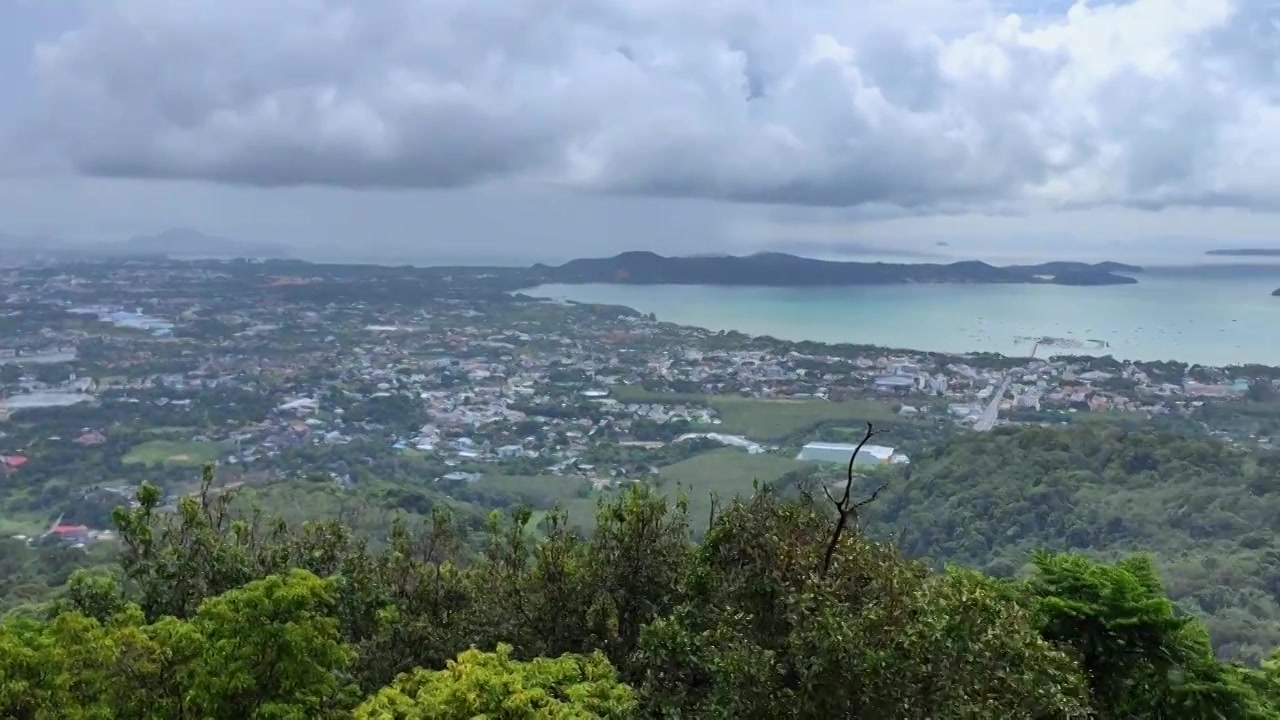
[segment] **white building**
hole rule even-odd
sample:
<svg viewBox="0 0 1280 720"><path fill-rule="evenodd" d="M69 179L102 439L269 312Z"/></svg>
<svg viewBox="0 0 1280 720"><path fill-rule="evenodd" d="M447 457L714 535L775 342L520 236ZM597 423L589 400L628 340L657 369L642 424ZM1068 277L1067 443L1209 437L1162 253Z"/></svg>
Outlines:
<svg viewBox="0 0 1280 720"><path fill-rule="evenodd" d="M318 407L318 402L315 398L303 397L283 403L277 409L283 412L292 411L300 413L315 411Z"/></svg>
<svg viewBox="0 0 1280 720"><path fill-rule="evenodd" d="M853 444L841 443L812 442L805 445L797 456L796 460L829 463L848 463L857 446ZM905 455L897 452L891 447L870 444L862 446L854 465L896 464L909 462L909 458Z"/></svg>
<svg viewBox="0 0 1280 720"><path fill-rule="evenodd" d="M763 446L742 436L721 434L722 433L686 433L674 439L676 443L698 438L706 438L727 445L744 449L750 454L761 454L766 450ZM848 457L846 453L846 462Z"/></svg>

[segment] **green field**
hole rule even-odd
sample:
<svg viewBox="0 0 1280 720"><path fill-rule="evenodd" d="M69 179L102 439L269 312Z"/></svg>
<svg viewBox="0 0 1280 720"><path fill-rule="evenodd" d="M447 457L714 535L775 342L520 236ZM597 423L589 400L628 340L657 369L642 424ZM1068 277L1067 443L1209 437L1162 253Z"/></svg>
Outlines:
<svg viewBox="0 0 1280 720"><path fill-rule="evenodd" d="M679 403L698 404L706 404L711 396L703 394L677 393L662 393L649 391L637 385L614 385L609 388L611 398L623 403L652 403L675 404Z"/></svg>
<svg viewBox="0 0 1280 720"><path fill-rule="evenodd" d="M186 426L157 426L143 429L142 432L152 435L159 435L173 433L182 433L191 434L197 431L198 428Z"/></svg>
<svg viewBox="0 0 1280 720"><path fill-rule="evenodd" d="M659 469L660 491L673 498L682 491L688 498L691 524L696 531L705 530L711 507L713 494L719 498L722 506L737 496L747 497L754 493L754 482L767 483L807 464L782 455L770 454L752 455L738 448L722 448ZM527 504L536 509L531 526L536 526L546 515L545 511L558 506L567 513L570 525L588 529L593 526L598 502L604 494L590 489L582 478L550 475L533 476L488 476L471 484L469 489L486 495L485 505L501 507Z"/></svg>
<svg viewBox="0 0 1280 720"><path fill-rule="evenodd" d="M6 537L19 534L31 536L42 534L48 527L50 518L45 518L35 513L30 513L20 517L10 516L0 518L0 534Z"/></svg>
<svg viewBox="0 0 1280 720"><path fill-rule="evenodd" d="M530 535L538 536L542 534L542 524L549 512L545 510L535 510L531 512L530 520L526 526L526 530Z"/></svg>
<svg viewBox="0 0 1280 720"><path fill-rule="evenodd" d="M563 501L559 505L560 509L566 513L569 526L579 528L587 532L594 527L599 501L606 496L599 492L594 492L591 496L584 498L575 498Z"/></svg>
<svg viewBox="0 0 1280 720"><path fill-rule="evenodd" d="M519 476L487 475L469 485L469 489L503 501L495 504L502 506L512 506L520 504L527 504L538 509L549 509L558 502L562 504L570 500L586 497L591 488L586 480L580 477L549 475Z"/></svg>
<svg viewBox="0 0 1280 720"><path fill-rule="evenodd" d="M546 511L558 506L567 513L570 524L589 529L594 523L596 504L600 493L592 489L585 478L570 476L546 475L520 476L488 475L469 485L469 490L486 496L485 505L496 507L512 507L524 503L539 511ZM545 516L545 512L536 513L531 526L536 526Z"/></svg>
<svg viewBox="0 0 1280 720"><path fill-rule="evenodd" d="M296 528L308 522L324 519L340 519L362 534L375 538L385 538L396 519L405 521L412 532L419 532L431 522L430 513L433 506L446 507L455 513L455 517L485 517L487 509L467 502L446 497L429 489L396 485L379 481L343 488L329 482L295 479L256 485L245 485L236 489L232 509L243 518L249 518L255 510L261 511L263 518L281 518Z"/></svg>
<svg viewBox="0 0 1280 720"><path fill-rule="evenodd" d="M561 503L559 507L565 514L569 528L575 528L581 532L589 534L595 523L598 501L606 496L596 492L590 499L574 499ZM544 523L553 510L533 510L529 522L526 526L526 532L533 537L544 537L546 533Z"/></svg>
<svg viewBox="0 0 1280 720"><path fill-rule="evenodd" d="M192 441L176 441L156 440L142 443L134 447L123 457L122 462L126 464L146 464L201 465L215 460L221 455L222 449L217 443Z"/></svg>
<svg viewBox="0 0 1280 720"><path fill-rule="evenodd" d="M713 494L718 497L722 507L736 496L747 497L753 494L756 480L762 484L773 482L788 472L807 466L802 462L785 456L773 454L750 454L738 448L722 448L659 469L663 492L673 496L682 490L688 497L691 524L697 530L705 529L711 508Z"/></svg>
<svg viewBox="0 0 1280 720"><path fill-rule="evenodd" d="M635 386L616 385L611 388L612 397L620 402L640 402L670 404L691 404L707 406L717 411L722 423L706 428L725 433L742 435L754 440L773 441L786 439L826 422L878 422L896 419L896 413L889 405L875 401L833 401L801 399L766 399L735 396L667 393L654 393Z"/></svg>

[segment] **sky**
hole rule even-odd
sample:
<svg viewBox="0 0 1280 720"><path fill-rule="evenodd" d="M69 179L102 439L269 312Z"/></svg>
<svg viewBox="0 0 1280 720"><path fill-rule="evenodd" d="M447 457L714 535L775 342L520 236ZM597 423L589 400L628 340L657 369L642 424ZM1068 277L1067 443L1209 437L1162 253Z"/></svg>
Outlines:
<svg viewBox="0 0 1280 720"><path fill-rule="evenodd" d="M735 252L846 244L992 258L1087 257L1135 260L1226 246L1280 246L1280 0L806 0L181 0L0 0L0 232L108 240L180 226L238 239L284 242L311 256L367 260L556 260L642 248L664 253Z"/></svg>

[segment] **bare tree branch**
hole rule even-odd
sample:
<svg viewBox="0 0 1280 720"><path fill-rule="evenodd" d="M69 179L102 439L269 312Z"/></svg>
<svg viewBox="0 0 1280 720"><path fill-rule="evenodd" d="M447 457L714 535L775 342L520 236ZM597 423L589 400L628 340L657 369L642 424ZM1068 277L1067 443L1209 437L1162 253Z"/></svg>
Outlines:
<svg viewBox="0 0 1280 720"><path fill-rule="evenodd" d="M812 507L815 500L813 490L813 485L812 478L806 477L797 482L797 487L798 491L804 503L805 507Z"/></svg>
<svg viewBox="0 0 1280 720"><path fill-rule="evenodd" d="M850 518L856 518L857 510L873 502L886 487L887 483L881 486L868 499L855 503L851 503L851 496L856 459L865 445L875 434L872 423L868 422L864 436L854 449L849 461L847 471L847 482L841 497L838 501L824 484L824 492L835 507L838 517L819 569L819 578L825 578L829 571L838 544Z"/></svg>
<svg viewBox="0 0 1280 720"><path fill-rule="evenodd" d="M868 498L856 503L853 507L855 509L861 508L872 503L877 499L878 495L888 487L889 482L887 481L879 486Z"/></svg>

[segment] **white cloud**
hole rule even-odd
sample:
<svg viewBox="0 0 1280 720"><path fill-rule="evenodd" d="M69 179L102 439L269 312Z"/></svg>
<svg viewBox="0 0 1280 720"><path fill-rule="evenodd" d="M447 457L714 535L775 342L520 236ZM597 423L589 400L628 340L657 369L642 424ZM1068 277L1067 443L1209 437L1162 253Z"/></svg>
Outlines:
<svg viewBox="0 0 1280 720"><path fill-rule="evenodd" d="M1017 14L984 0L815 0L801 4L761 0L378 0L97 0L79 27L38 50L35 63L40 115L26 136L28 145L63 156L83 173L111 176L206 179L248 185L324 184L351 187L457 187L501 179L534 180L588 190L807 205L895 205L921 211L1089 206L1098 204L1280 206L1280 101L1276 96L1280 8L1255 0L1137 0L1115 5L1076 5L1061 14Z"/></svg>

